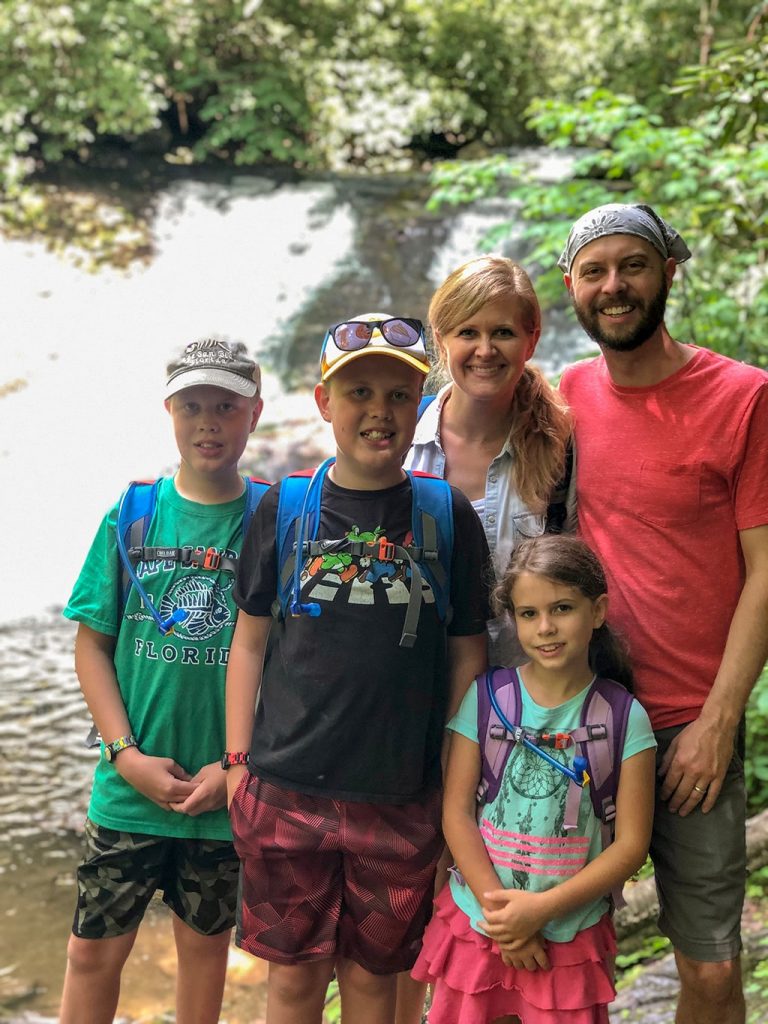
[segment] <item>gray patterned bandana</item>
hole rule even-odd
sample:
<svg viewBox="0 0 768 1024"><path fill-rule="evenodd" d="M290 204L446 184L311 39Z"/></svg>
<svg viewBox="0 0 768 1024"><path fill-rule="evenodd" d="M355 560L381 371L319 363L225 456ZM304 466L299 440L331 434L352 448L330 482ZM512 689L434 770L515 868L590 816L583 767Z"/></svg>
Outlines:
<svg viewBox="0 0 768 1024"><path fill-rule="evenodd" d="M647 205L614 203L600 206L583 215L573 226L557 265L565 273L570 273L576 255L587 244L602 237L615 234L626 234L641 237L653 245L665 259L672 257L678 264L692 257L691 253L680 235L672 228Z"/></svg>

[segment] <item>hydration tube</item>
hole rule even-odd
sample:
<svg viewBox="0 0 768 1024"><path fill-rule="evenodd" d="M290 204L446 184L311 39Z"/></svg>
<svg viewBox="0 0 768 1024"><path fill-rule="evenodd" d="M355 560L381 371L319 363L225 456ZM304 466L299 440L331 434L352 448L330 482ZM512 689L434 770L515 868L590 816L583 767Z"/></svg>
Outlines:
<svg viewBox="0 0 768 1024"><path fill-rule="evenodd" d="M554 768L582 788L588 783L589 778L586 772L587 759L580 756L574 757L574 768L564 765L526 737L521 727L511 724L502 711L494 693L491 680L491 674L486 672L486 685L492 707L505 729L528 749L535 752Z"/></svg>
<svg viewBox="0 0 768 1024"><path fill-rule="evenodd" d="M322 610L320 605L315 602L301 604L301 574L303 562L303 548L305 540L307 512L310 496L315 488L321 486L329 467L335 462L335 458L331 457L327 459L315 470L305 494L296 532L296 548L294 566L294 576L289 609L291 615L296 616L306 614L312 617L319 617Z"/></svg>
<svg viewBox="0 0 768 1024"><path fill-rule="evenodd" d="M186 618L189 613L184 609L177 607L167 619L163 619L149 597L142 585L130 560L120 529L116 526L115 530L118 550L121 560L132 583L146 608L155 622L162 635L166 636L173 633L175 625ZM118 513L117 523L120 524L123 505L131 489L130 487L124 494L121 500Z"/></svg>

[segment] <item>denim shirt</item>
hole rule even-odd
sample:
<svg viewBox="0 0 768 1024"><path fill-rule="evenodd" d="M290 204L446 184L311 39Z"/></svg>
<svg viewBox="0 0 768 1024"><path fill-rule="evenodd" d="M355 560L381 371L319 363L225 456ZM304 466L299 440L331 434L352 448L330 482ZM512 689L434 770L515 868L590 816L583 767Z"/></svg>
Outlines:
<svg viewBox="0 0 768 1024"><path fill-rule="evenodd" d="M544 533L546 517L531 510L515 491L513 480L513 454L507 441L487 469L484 513L481 517L497 579L501 577L515 547L524 539ZM441 478L445 477L446 456L440 441L440 419L443 407L452 386L450 382L440 390L436 398L425 410L417 425L412 447L405 459L405 468L430 473ZM505 615L488 623L490 664L510 666L522 664L527 660L519 646L514 626Z"/></svg>

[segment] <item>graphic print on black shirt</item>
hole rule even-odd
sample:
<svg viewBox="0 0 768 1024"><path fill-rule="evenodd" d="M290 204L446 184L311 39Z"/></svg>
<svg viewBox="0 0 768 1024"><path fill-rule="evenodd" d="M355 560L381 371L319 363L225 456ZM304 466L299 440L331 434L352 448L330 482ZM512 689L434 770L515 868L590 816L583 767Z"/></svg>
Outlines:
<svg viewBox="0 0 768 1024"><path fill-rule="evenodd" d="M300 576L303 602L311 601L321 604L337 600L368 605L384 600L391 605L408 606L412 575L408 561L402 558L386 558L386 545L398 543L391 541L382 525L362 532L356 524L342 536L350 542L364 543L370 547L371 554L356 556L343 548L307 559ZM434 594L425 579L422 584L422 601L434 605ZM406 547L413 544L413 535L410 528L401 543ZM380 551L385 557L376 557Z"/></svg>

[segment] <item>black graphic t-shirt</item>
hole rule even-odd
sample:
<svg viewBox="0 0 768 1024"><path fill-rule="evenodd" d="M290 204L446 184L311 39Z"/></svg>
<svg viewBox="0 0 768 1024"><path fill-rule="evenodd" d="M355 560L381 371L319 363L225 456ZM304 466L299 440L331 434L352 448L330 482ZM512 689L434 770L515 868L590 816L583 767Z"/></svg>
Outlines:
<svg viewBox="0 0 768 1024"><path fill-rule="evenodd" d="M452 489L454 512L454 545L451 576L452 619L448 626L441 622L427 580L414 647L399 647L411 585L408 560L381 561L370 555L356 556L345 550L306 559L301 576L301 600L321 606L320 616L289 616L273 622L251 744L252 770L261 777L289 789L358 801L402 803L417 799L440 784L440 757L449 686L446 637L482 634L488 616L488 548L480 521L462 493ZM342 488L326 478L323 485L318 539L337 539L348 536L370 541L383 537L399 545L410 540L412 495L410 480L380 491L356 491ZM268 616L278 588L275 530L279 483L262 499L245 542L235 590L235 601L247 614Z"/></svg>

